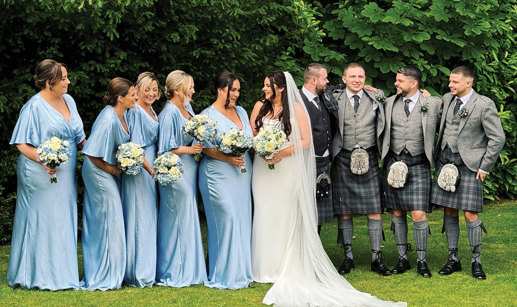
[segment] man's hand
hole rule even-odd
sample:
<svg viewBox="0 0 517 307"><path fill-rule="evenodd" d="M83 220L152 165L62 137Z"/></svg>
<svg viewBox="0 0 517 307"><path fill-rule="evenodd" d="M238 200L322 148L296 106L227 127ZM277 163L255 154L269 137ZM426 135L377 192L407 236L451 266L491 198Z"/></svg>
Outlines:
<svg viewBox="0 0 517 307"><path fill-rule="evenodd" d="M487 175L488 174L480 170L478 170L476 177L476 179L480 179L482 183L483 182L484 182L485 179Z"/></svg>

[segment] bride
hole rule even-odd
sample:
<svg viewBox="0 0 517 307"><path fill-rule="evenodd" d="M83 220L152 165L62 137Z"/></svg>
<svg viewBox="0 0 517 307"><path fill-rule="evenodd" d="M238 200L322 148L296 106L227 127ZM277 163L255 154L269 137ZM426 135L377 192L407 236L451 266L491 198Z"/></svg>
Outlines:
<svg viewBox="0 0 517 307"><path fill-rule="evenodd" d="M324 250L317 232L317 215L315 193L315 160L309 119L298 90L289 72L274 71L265 78L264 85L265 100L257 102L252 112L250 121L255 136L262 126L275 126L284 130L289 139L277 154L270 159L263 157L256 157L253 167L252 186L255 206L252 239L252 269L255 282L274 283L262 302L269 305L286 306L371 306L406 305L402 303L382 301L371 295L357 291L337 272ZM275 168L270 170L267 164L274 164Z"/></svg>

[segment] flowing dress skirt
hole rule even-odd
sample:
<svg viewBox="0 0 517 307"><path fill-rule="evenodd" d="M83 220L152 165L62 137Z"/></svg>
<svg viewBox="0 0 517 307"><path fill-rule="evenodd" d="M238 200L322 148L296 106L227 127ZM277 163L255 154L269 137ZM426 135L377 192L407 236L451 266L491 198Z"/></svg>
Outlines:
<svg viewBox="0 0 517 307"><path fill-rule="evenodd" d="M84 287L88 290L104 290L121 288L126 266L126 254L125 235L122 205L119 190L119 185L114 177L95 166L88 157L85 157L82 170L82 174L85 185L85 192L83 214L83 229L82 240L84 267Z"/></svg>
<svg viewBox="0 0 517 307"><path fill-rule="evenodd" d="M245 288L252 280L251 257L251 193L250 189L251 173L251 161L248 153L244 155L248 173L242 173L234 166L218 160L206 157L201 160L199 174L199 186L202 194L207 222L207 232L209 267L209 281L205 283L206 286L224 289L234 289Z"/></svg>
<svg viewBox="0 0 517 307"><path fill-rule="evenodd" d="M129 175L123 174L122 197L126 242L126 266L124 280L126 284L138 287L150 287L154 284L156 271L157 243L157 231L158 199L156 181L142 168L141 172L136 175ZM156 146L152 145L147 147L144 152L145 157L151 166L156 156Z"/></svg>
<svg viewBox="0 0 517 307"><path fill-rule="evenodd" d="M198 163L194 160L192 155L181 155L180 157L184 165L184 172L179 180L171 185L159 186L160 194L160 208L158 224L158 258L156 272L157 285L176 287L184 287L205 282L207 278L205 261L199 221L197 202L197 177Z"/></svg>
<svg viewBox="0 0 517 307"><path fill-rule="evenodd" d="M72 153L68 162L59 166L56 176L59 182L49 183L50 177L42 165L31 160L22 154L19 155L17 170L18 181L16 209L7 277L7 282L11 287L19 286L23 288L36 288L48 290L75 289L80 288L78 272L77 251L77 190L75 178L76 154L76 147L72 145L70 149Z"/></svg>

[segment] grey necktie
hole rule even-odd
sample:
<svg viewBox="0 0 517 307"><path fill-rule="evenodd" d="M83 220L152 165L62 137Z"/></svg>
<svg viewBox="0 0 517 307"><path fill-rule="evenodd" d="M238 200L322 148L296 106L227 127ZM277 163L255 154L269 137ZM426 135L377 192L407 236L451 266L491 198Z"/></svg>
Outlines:
<svg viewBox="0 0 517 307"><path fill-rule="evenodd" d="M357 112L359 107L359 103L360 97L357 95L353 95L352 97L354 100L354 112L358 113Z"/></svg>
<svg viewBox="0 0 517 307"><path fill-rule="evenodd" d="M463 103L461 99L457 97L456 102L453 112L454 117L458 112L459 111L462 104Z"/></svg>
<svg viewBox="0 0 517 307"><path fill-rule="evenodd" d="M412 100L410 99L405 99L404 102L404 110L407 117L410 115L409 104L410 104Z"/></svg>
<svg viewBox="0 0 517 307"><path fill-rule="evenodd" d="M319 110L320 108L320 100L318 96L315 96L313 100L314 102L314 103Z"/></svg>

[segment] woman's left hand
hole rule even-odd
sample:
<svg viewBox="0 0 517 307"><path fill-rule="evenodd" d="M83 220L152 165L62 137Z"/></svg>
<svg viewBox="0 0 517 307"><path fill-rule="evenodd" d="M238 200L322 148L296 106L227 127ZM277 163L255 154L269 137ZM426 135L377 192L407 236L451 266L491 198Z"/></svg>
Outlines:
<svg viewBox="0 0 517 307"><path fill-rule="evenodd" d="M272 164L273 165L280 162L285 156L283 149L282 151L281 151L273 156L272 158L267 160L268 164Z"/></svg>

